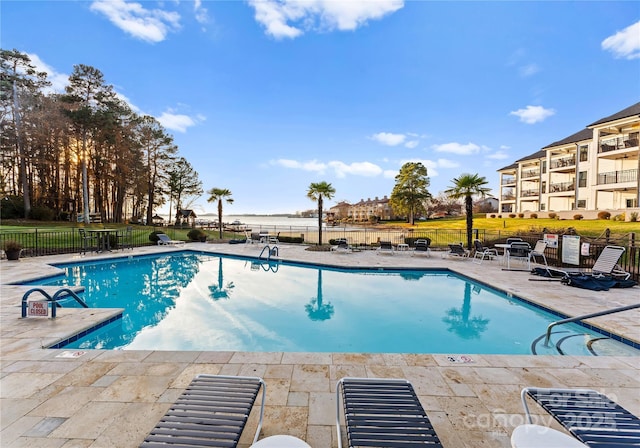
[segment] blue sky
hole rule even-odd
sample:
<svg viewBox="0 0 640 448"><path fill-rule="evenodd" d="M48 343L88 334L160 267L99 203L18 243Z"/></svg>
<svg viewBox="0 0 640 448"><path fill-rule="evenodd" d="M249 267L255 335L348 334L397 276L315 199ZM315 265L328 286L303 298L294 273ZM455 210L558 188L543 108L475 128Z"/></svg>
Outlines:
<svg viewBox="0 0 640 448"><path fill-rule="evenodd" d="M499 178L496 170L584 128L588 124L636 103L640 95L640 3L632 1L523 2L365 0L131 1L1 1L1 47L28 53L39 69L48 71L54 89L62 91L74 64L88 64L103 72L105 79L138 113L155 116L173 136L181 154L197 169L204 188L229 188L235 204L225 206L225 213L290 213L316 207L305 195L310 182L328 181L337 191L329 206L342 199L352 202L391 194L398 169L407 161L421 161L428 169L432 195L444 191L461 173L477 173L487 178L496 195ZM205 194L191 205L199 213L216 211Z"/></svg>

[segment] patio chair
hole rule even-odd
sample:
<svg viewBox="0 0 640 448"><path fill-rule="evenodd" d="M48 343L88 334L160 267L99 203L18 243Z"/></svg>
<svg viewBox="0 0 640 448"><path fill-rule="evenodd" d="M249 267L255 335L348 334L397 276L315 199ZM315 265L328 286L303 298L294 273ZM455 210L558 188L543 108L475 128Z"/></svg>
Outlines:
<svg viewBox="0 0 640 448"><path fill-rule="evenodd" d="M336 252L351 253L353 249L346 238L340 238L336 240L335 241L336 244L331 247L329 251Z"/></svg>
<svg viewBox="0 0 640 448"><path fill-rule="evenodd" d="M392 256L394 253L394 248L391 242L392 241L379 241L379 246L377 250L377 254L386 253L390 253Z"/></svg>
<svg viewBox="0 0 640 448"><path fill-rule="evenodd" d="M523 241L519 242L516 241L510 244L510 246L506 248L506 254L507 270L511 269L511 261L519 261L527 266L527 270L530 270L530 261L529 256L531 249L529 243Z"/></svg>
<svg viewBox="0 0 640 448"><path fill-rule="evenodd" d="M468 258L470 254L468 250L463 247L462 243L455 244L448 244L449 252L445 252L442 257Z"/></svg>
<svg viewBox="0 0 640 448"><path fill-rule="evenodd" d="M430 246L431 240L428 238L424 239L417 239L414 244L414 249L411 255L413 256L419 254L425 254L426 256L430 256L431 251L430 250Z"/></svg>
<svg viewBox="0 0 640 448"><path fill-rule="evenodd" d="M80 254L86 254L88 249L93 252L98 250L98 239L96 235L89 234L82 228L78 228L78 231L82 245Z"/></svg>
<svg viewBox="0 0 640 448"><path fill-rule="evenodd" d="M527 402L527 396L537 403L576 438L589 447L606 448L634 446L640 446L640 419L621 406L604 395L594 390L583 389L543 388L529 387L522 390L521 397L528 424L532 424L532 419Z"/></svg>
<svg viewBox="0 0 640 448"><path fill-rule="evenodd" d="M338 381L336 389L336 424L338 448L342 448L342 439L340 415L340 398L342 398L348 447L401 447L418 446L443 447L410 382L405 379L355 378L343 378Z"/></svg>
<svg viewBox="0 0 640 448"><path fill-rule="evenodd" d="M492 260L498 258L498 250L494 248L491 248L483 246L480 240L476 239L474 242L474 257L473 262L477 264L481 264L485 259Z"/></svg>
<svg viewBox="0 0 640 448"><path fill-rule="evenodd" d="M158 245L178 245L185 244L185 242L183 241L177 240L173 240L167 235L162 233L158 233L160 234L157 234L158 238Z"/></svg>
<svg viewBox="0 0 640 448"><path fill-rule="evenodd" d="M536 257L541 258L544 263L544 266L547 267L548 266L545 254L544 253L548 243L542 240L537 240L536 244L529 254L529 266L532 261L536 264Z"/></svg>
<svg viewBox="0 0 640 448"><path fill-rule="evenodd" d="M236 447L261 387L262 395L259 421L252 443L256 443L262 426L266 393L266 384L260 377L225 376L201 374L195 377L191 383L147 436L140 448L183 446Z"/></svg>
<svg viewBox="0 0 640 448"><path fill-rule="evenodd" d="M132 234L132 226L127 226L125 232L118 232L116 235L119 247L122 251L126 248L133 249Z"/></svg>

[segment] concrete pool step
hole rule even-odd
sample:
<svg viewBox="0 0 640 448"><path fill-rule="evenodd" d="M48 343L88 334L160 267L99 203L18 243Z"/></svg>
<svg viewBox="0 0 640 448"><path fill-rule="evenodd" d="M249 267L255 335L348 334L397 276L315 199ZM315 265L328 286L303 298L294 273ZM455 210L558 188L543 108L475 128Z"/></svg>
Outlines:
<svg viewBox="0 0 640 448"><path fill-rule="evenodd" d="M606 336L594 336L586 333L578 334L567 332L559 331L553 333L548 345L544 345L545 337L543 336L539 337L532 345L532 352L537 355L564 355L587 356L640 356L640 351L629 345Z"/></svg>

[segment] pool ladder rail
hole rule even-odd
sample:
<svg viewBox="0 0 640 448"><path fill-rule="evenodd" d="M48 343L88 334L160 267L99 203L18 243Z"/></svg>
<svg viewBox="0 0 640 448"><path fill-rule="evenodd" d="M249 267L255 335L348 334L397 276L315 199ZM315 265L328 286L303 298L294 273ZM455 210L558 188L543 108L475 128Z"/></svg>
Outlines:
<svg viewBox="0 0 640 448"><path fill-rule="evenodd" d="M271 260L271 257L279 257L279 249L276 243L273 246L265 245L262 249L258 258L260 259L264 259ZM266 257L263 257L266 249L267 252Z"/></svg>
<svg viewBox="0 0 640 448"><path fill-rule="evenodd" d="M32 293L37 292L43 295L46 299L46 301L52 303L52 312L51 317L52 319L56 318L56 309L63 306L57 301L70 297L74 298L82 307L89 308L85 301L80 298L74 291L68 288L62 288L55 292L52 296L41 288L32 288L23 295L21 307L21 317L26 319L28 304L27 299Z"/></svg>
<svg viewBox="0 0 640 448"><path fill-rule="evenodd" d="M561 347L563 343L569 342L576 338L581 338L588 335L586 334L568 335L560 338L553 346L550 342L552 333L559 336L562 333L568 333L563 331L557 332L552 332L554 327L560 325L573 322L578 322L587 319L632 310L640 307L640 303L636 304L630 305L564 319L556 321L548 325L545 335L536 338L531 345L531 350L533 354L538 354L538 350L555 350L559 355L569 354ZM602 350L615 351L622 350L628 352L635 352L633 348L622 342L617 341L613 338L604 335L601 337L590 337L584 344L589 353L595 356L599 355L595 347L599 346L603 346ZM541 341L543 343L538 346Z"/></svg>

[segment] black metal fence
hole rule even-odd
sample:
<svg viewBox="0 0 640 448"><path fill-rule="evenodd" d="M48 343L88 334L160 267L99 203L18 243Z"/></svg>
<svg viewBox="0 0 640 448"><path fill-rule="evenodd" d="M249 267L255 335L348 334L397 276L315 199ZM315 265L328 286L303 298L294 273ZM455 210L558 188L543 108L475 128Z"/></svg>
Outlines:
<svg viewBox="0 0 640 448"><path fill-rule="evenodd" d="M380 241L390 241L394 244L406 243L412 246L415 239L430 238L432 250L448 249L448 244L461 242L466 245L466 229L389 229L345 227L331 227L323 230L323 244L341 238L346 238L349 244L359 246L364 249L377 247ZM11 240L18 242L23 247L21 256L28 257L82 252L83 242L77 228L54 230L42 230L35 228L21 231L0 231L0 248L4 247L5 242ZM631 273L633 279L640 282L640 245L634 232L623 235L613 235L606 231L601 237L595 238L580 235L580 243L589 243L588 255L580 254L579 265L572 265L568 267L588 268L593 265L601 252L608 245L622 246L626 249L619 263L621 268ZM519 233L478 229L473 229L473 238L482 241L485 247L504 242L510 237L519 237L534 246L537 241L544 238L544 233ZM253 226L252 232L261 232L300 239L306 244L318 244L318 227L301 227ZM545 253L549 266L567 267L562 261L563 239L560 234L555 247L547 247ZM149 239L152 228L132 228L130 246L138 247L156 244ZM111 249L120 249L122 241L113 234L109 236ZM225 238L241 239L245 237L244 232L225 232ZM171 228L163 228L162 231L169 234L172 239L176 236ZM207 233L212 237L217 236L217 231Z"/></svg>

